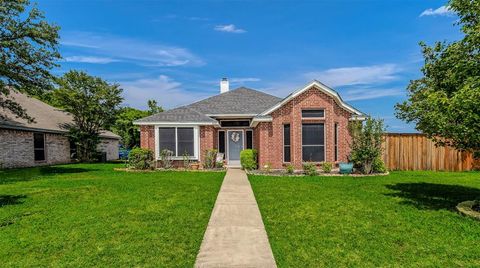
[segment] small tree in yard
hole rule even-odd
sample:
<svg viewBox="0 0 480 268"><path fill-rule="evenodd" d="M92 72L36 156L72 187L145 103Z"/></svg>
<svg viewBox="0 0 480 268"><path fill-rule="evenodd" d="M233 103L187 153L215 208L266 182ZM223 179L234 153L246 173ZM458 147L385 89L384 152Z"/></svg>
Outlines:
<svg viewBox="0 0 480 268"><path fill-rule="evenodd" d="M53 92L53 96L58 105L73 116L73 123L64 127L69 129L70 139L76 144L79 160L84 161L90 161L95 159L98 144L100 140L99 136L102 129L109 129L114 122L118 108L123 99L120 95L123 90L116 84L110 84L100 78L91 76L83 72L75 71L70 71L58 80L59 88Z"/></svg>
<svg viewBox="0 0 480 268"><path fill-rule="evenodd" d="M368 118L364 123L360 122L352 122L349 126L352 139L350 159L358 169L359 167L363 174L369 174L373 171L372 167L375 161L381 161L383 136L385 129L383 120Z"/></svg>

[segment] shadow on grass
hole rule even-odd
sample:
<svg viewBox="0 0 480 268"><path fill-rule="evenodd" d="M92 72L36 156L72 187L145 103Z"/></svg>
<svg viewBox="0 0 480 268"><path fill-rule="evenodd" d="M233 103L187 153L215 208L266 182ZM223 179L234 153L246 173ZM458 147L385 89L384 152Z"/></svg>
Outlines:
<svg viewBox="0 0 480 268"><path fill-rule="evenodd" d="M10 205L21 204L25 201L22 200L26 198L26 195L0 195L0 208L4 206Z"/></svg>
<svg viewBox="0 0 480 268"><path fill-rule="evenodd" d="M77 167L73 166L48 166L28 168L16 169L6 170L0 171L0 184L10 183L14 182L27 181L33 180L44 177L54 176L60 174L71 174L89 172L99 170L92 168L81 168Z"/></svg>
<svg viewBox="0 0 480 268"><path fill-rule="evenodd" d="M480 198L480 189L458 185L439 184L429 183L400 183L392 185L387 185L386 187L391 190L397 191L398 192L385 194L389 196L399 197L405 199L401 203L414 206L420 209L424 209L439 210L444 209L451 210L455 210L455 206L462 201L471 200Z"/></svg>

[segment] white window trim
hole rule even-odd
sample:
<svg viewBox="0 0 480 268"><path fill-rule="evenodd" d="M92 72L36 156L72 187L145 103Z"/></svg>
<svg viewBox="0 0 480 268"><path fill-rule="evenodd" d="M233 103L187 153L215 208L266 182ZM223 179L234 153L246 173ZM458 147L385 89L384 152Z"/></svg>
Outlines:
<svg viewBox="0 0 480 268"><path fill-rule="evenodd" d="M311 162L303 160L303 147L306 146L306 147L313 146L323 146L324 148L323 152L324 156L324 160L322 161L312 161L312 163L319 163L326 162L326 134L325 136L326 130L326 124L322 122L323 123L302 123L302 126L300 134L302 138L301 145L301 150L302 162L304 163ZM323 131L324 137L324 144L322 145L313 145L311 144L307 145L303 145L303 124L323 124L324 127Z"/></svg>
<svg viewBox="0 0 480 268"><path fill-rule="evenodd" d="M178 147L177 128L184 128L191 127L193 128L194 146L194 155L189 157L192 160L196 160L200 161L200 155L199 157L200 147L200 143L199 126L197 125L183 125L185 124L180 125L176 124L178 125L156 125L155 128L155 158L160 161L159 139L159 128L164 128L171 127L175 128L175 143L176 151L178 151ZM173 159L171 160L183 160L183 156L175 156L171 158Z"/></svg>

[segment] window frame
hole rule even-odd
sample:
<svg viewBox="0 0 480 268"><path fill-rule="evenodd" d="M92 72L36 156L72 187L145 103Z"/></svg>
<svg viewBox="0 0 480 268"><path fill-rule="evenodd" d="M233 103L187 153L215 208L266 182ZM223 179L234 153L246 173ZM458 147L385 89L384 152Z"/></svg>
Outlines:
<svg viewBox="0 0 480 268"><path fill-rule="evenodd" d="M340 123L336 122L334 124L334 161L337 162L338 160L338 137L339 124Z"/></svg>
<svg viewBox="0 0 480 268"><path fill-rule="evenodd" d="M318 122L312 123L302 122L301 135L301 142L302 162L305 163L310 162L315 163L321 163L326 161L326 135L325 122ZM323 125L323 145L316 145L317 144L309 145L304 145L303 142L303 125ZM305 161L303 158L303 147L305 146L318 146L322 147L323 146L323 161Z"/></svg>
<svg viewBox="0 0 480 268"><path fill-rule="evenodd" d="M238 119L240 120L234 119L222 119L224 120L219 120L220 127L226 129L231 129L246 128L250 127L250 125L251 121L248 119ZM222 123L225 122L234 122L236 121L246 122L248 123L244 126L223 126Z"/></svg>
<svg viewBox="0 0 480 268"><path fill-rule="evenodd" d="M282 153L283 151L283 155L282 159L283 163L292 163L291 145L291 136L292 138L291 132L292 130L291 125L290 123L286 123L282 125L282 144L283 148ZM288 125L289 127L289 145L287 145L285 145L285 126ZM288 147L290 151L290 161L285 161L285 155L286 150L285 150L287 146L289 146Z"/></svg>
<svg viewBox="0 0 480 268"><path fill-rule="evenodd" d="M47 161L46 148L46 137L45 133L34 132L33 135L33 145L34 161L37 162L45 162ZM38 135L42 135L43 141L43 148L36 148L35 145L35 136ZM39 160L35 159L35 152L37 151L43 151L43 159Z"/></svg>
<svg viewBox="0 0 480 268"><path fill-rule="evenodd" d="M193 128L193 143L194 155L190 155L190 160L196 160L200 161L200 157L199 155L200 149L199 126L197 125L156 125L155 128L155 143L154 141L155 147L155 158L160 161L160 142L159 137L160 139L159 130L161 128L175 128L175 150L178 151L178 133L177 128ZM172 157L172 160L183 160L183 155L178 156L176 155ZM177 154L177 152L174 153Z"/></svg>
<svg viewBox="0 0 480 268"><path fill-rule="evenodd" d="M307 109L302 109L301 112L301 118L305 120L314 120L325 119L326 108L309 108ZM304 117L303 112L305 111L323 111L323 116L321 117Z"/></svg>
<svg viewBox="0 0 480 268"><path fill-rule="evenodd" d="M252 129L245 129L244 132L245 139L244 140L244 149L255 149L254 146L254 134ZM247 132L251 132L251 136L252 140L251 143L251 148L248 148L247 143Z"/></svg>
<svg viewBox="0 0 480 268"><path fill-rule="evenodd" d="M217 150L221 153L226 154L226 130L225 130L221 129L223 130L218 130L217 135ZM220 152L220 137L219 133L221 132L225 133L224 134L223 138L224 142L223 146L224 148L223 147L224 152Z"/></svg>

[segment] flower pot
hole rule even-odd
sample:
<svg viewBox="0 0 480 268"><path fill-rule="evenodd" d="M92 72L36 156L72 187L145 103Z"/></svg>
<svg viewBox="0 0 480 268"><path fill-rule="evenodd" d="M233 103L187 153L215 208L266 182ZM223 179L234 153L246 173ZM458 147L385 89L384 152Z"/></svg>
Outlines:
<svg viewBox="0 0 480 268"><path fill-rule="evenodd" d="M200 169L199 168L199 164L197 163L192 163L191 165L191 169L196 170Z"/></svg>
<svg viewBox="0 0 480 268"><path fill-rule="evenodd" d="M340 174L351 174L353 170L353 163L340 163L339 166L339 170Z"/></svg>

